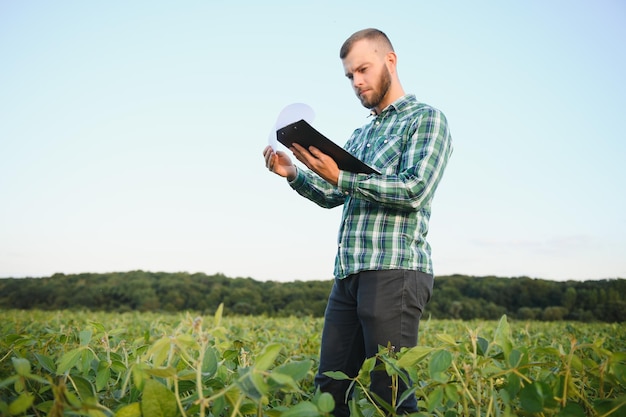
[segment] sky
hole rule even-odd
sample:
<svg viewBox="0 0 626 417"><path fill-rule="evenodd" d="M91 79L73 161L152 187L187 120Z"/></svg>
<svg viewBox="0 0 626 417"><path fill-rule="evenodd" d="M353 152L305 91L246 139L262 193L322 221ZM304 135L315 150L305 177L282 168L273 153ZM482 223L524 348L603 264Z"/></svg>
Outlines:
<svg viewBox="0 0 626 417"><path fill-rule="evenodd" d="M296 194L283 179L267 171L261 154L280 111L290 103L306 103L316 111L313 126L340 145L368 119L343 72L338 54L341 44L352 33L365 27L378 27L390 37L398 57L398 72L405 91L442 111L449 121L455 150L434 200L429 235L436 275L527 277L560 281L626 278L626 132L626 4L621 1L411 1L404 4L367 1L106 1L0 1L0 277L43 277L58 273L149 271L204 273L276 281L331 280L341 209L324 210Z"/></svg>

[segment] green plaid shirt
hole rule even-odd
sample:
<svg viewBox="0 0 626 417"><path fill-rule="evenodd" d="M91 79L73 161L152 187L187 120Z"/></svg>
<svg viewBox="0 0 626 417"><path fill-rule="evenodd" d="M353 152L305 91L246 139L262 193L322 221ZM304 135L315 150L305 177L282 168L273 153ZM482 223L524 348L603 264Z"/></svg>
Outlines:
<svg viewBox="0 0 626 417"><path fill-rule="evenodd" d="M426 240L433 196L452 152L451 137L445 116L438 110L417 101L414 95L405 95L378 114L365 126L354 131L344 148L369 165L379 170L381 174L357 174L340 170L338 185L334 187L311 171L298 169L298 175L290 184L298 193L325 208L331 208L343 204L343 215L338 235L338 247L334 272L335 278L344 278L351 274L367 270L405 269L433 273L430 245Z"/></svg>

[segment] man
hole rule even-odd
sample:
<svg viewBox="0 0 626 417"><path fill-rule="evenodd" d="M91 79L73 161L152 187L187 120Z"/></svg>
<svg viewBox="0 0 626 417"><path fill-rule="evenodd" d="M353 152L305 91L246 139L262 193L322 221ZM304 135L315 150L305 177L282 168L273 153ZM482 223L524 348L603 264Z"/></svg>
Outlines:
<svg viewBox="0 0 626 417"><path fill-rule="evenodd" d="M319 369L315 382L320 389L333 395L336 405L334 415L338 417L350 415L346 394L351 381L340 381L324 376L326 371L341 371L351 377L356 376L365 359L377 355L380 346L393 346L395 350L416 345L421 314L432 293L433 275L430 247L426 240L433 196L452 151L451 139L445 116L439 111L404 93L396 70L397 57L387 35L376 29L365 29L355 33L347 39L341 48L340 55L345 73L362 105L371 110L372 121L355 131L344 147L355 156L379 170L382 174L359 174L340 170L332 159L313 147L306 149L295 143L290 150L309 170L299 170L284 152L274 152L270 146L264 149L265 164L269 170L287 179L291 187L303 196L323 207L330 208L343 204L343 215L338 234L338 249L334 268L335 282L328 301L322 337ZM388 403L392 403L391 380L384 371L374 371L371 376L371 390ZM415 396L411 396L396 408L399 414L418 411ZM397 399L407 387L402 383Z"/></svg>

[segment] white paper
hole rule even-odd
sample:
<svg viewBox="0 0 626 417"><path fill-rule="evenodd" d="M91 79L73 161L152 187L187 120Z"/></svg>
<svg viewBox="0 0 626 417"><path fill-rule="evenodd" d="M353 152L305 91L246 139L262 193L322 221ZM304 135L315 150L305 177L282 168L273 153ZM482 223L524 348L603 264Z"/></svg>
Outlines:
<svg viewBox="0 0 626 417"><path fill-rule="evenodd" d="M310 124L312 124L315 114L312 108L306 104L302 103L294 103L287 106L281 111L273 128L268 137L268 143L276 152L278 144L276 131L292 123L294 123L300 120L304 120Z"/></svg>

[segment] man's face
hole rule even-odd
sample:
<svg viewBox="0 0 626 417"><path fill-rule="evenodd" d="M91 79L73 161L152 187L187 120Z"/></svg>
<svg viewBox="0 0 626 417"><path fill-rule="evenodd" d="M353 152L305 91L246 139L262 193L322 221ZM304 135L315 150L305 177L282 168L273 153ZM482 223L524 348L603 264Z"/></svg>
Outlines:
<svg viewBox="0 0 626 417"><path fill-rule="evenodd" d="M384 56L382 52L376 50L376 44L366 40L362 40L355 43L350 52L343 60L344 70L347 78L351 80L352 86L356 94L363 106L369 109L383 110L379 106L383 103L391 85L391 75L385 63Z"/></svg>

